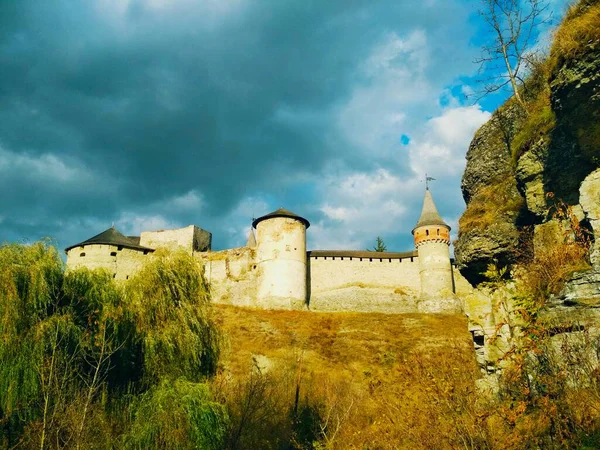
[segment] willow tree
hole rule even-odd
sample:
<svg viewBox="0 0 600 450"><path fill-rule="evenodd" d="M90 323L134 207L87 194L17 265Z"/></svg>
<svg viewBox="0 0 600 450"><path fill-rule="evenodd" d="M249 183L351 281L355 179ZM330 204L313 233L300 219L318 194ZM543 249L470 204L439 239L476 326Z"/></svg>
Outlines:
<svg viewBox="0 0 600 450"><path fill-rule="evenodd" d="M199 262L192 256L182 251L172 253L159 251L154 253L153 259L149 262L129 280L126 286L126 298L124 303L125 315L135 328L141 347L145 381L150 383L168 377L173 379L183 377L189 380L198 381L215 374L220 353L220 336L212 315L209 287L203 275L203 270Z"/></svg>
<svg viewBox="0 0 600 450"><path fill-rule="evenodd" d="M72 447L77 448L110 448L122 438L119 434L138 433L123 442L146 442L150 439L174 435L188 447L207 440L217 442L226 420L221 408L211 400L205 379L215 372L218 362L220 338L211 315L209 291L198 262L186 254L158 254L143 270L124 285L115 282L111 274L101 270L72 270L64 275L64 266L55 247L44 241L30 245L0 245L0 446L7 447L18 445L30 448ZM155 403L185 393L189 401L180 403L180 423L144 417L159 406ZM155 427L150 431L142 425L148 423ZM177 390L171 390L176 379Z"/></svg>
<svg viewBox="0 0 600 450"><path fill-rule="evenodd" d="M30 245L4 245L0 247L0 406L1 422L4 426L3 439L10 445L29 421L39 420L36 436L43 449L56 410L64 406L66 390L65 386L70 376L66 366L71 362L70 352L75 348L76 330L68 314L61 310L63 273L63 265L56 249L46 241Z"/></svg>

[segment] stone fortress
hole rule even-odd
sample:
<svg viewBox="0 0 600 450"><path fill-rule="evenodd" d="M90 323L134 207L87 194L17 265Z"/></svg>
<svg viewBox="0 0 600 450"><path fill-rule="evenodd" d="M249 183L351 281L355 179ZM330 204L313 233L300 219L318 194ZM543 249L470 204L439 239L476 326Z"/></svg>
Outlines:
<svg viewBox="0 0 600 450"><path fill-rule="evenodd" d="M67 248L67 268L103 268L109 270L118 281L127 279L146 262L157 248L182 249L190 253L202 263L206 279L210 284L213 302L272 309L309 309L319 311L394 312L398 313L419 312L455 313L462 311L461 293L470 291L471 287L454 266L449 254L450 228L440 217L430 192L427 187L420 217L413 231L416 250L402 253L346 250L306 250L306 232L310 225L308 220L282 208L253 220L246 246L218 251L211 251L211 233L193 225L179 229L142 232L140 236L125 236L113 227L87 240Z"/></svg>

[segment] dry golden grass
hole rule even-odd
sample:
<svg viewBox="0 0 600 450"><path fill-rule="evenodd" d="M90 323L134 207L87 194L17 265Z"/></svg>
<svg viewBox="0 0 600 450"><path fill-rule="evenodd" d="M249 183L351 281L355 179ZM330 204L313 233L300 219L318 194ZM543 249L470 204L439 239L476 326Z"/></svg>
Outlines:
<svg viewBox="0 0 600 450"><path fill-rule="evenodd" d="M512 176L483 187L479 189L468 204L466 210L459 220L459 232L462 233L474 230L484 230L493 223L505 221L504 216L508 214L516 214L520 211L524 204L524 200L515 189L516 181Z"/></svg>
<svg viewBox="0 0 600 450"><path fill-rule="evenodd" d="M351 374L392 362L403 355L437 347L441 348L459 343L465 347L465 351L470 352L470 344L465 317L418 314L340 313L320 313L308 311L274 311L219 305L215 305L215 312L221 328L227 337L229 350L225 358L228 369L235 373L244 372L252 363L252 355L260 354L278 361L289 359L290 352L305 351L306 370L335 370L347 371Z"/></svg>
<svg viewBox="0 0 600 450"><path fill-rule="evenodd" d="M320 442L316 448L379 449L406 448L458 448L469 442L479 441L484 433L473 412L475 407L474 382L477 372L466 320L463 316L422 315L418 314L396 315L370 313L318 313L306 311L268 311L216 305L216 314L229 341L228 349L224 353L224 369L216 383L222 391L232 390L222 380L247 378L255 357L264 366L265 356L271 364L264 371L271 376L269 384L260 390L262 397L278 397L261 404L262 411L276 408L283 398L290 408L293 403L296 380L300 379L299 410L319 416L313 438ZM282 448L255 438L246 440L261 448ZM257 382L234 383L235 389L256 389ZM272 427L281 426L271 412ZM229 400L237 395L229 393Z"/></svg>
<svg viewBox="0 0 600 450"><path fill-rule="evenodd" d="M587 44L600 41L600 2L597 0L585 0L576 3L570 7L564 20L555 32L553 44L551 51L551 60L556 63L561 59L570 59L575 57L584 49Z"/></svg>

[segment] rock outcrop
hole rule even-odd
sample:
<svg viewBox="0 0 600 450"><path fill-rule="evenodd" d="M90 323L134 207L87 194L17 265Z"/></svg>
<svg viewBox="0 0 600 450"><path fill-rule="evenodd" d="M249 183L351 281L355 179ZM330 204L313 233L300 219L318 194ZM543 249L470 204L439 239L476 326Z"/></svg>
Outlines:
<svg viewBox="0 0 600 450"><path fill-rule="evenodd" d="M528 105L527 112L521 112L513 100L509 100L477 131L467 153L467 164L461 184L467 209L459 221L459 235L455 245L455 259L462 274L478 287L465 298L465 308L481 370L489 374L500 370L505 345L516 329L518 339L520 302L525 301L535 312L537 321L546 325L553 339L564 340L593 336L600 337L600 126L600 0L583 0L571 8L558 30L549 56L530 76L522 91ZM504 281L509 272L500 269L514 261L513 281ZM489 271L490 280L485 280L482 274L490 264L496 264L496 270ZM512 321L512 330L504 329ZM535 266L540 273L529 271ZM543 296L543 308L538 309Z"/></svg>
<svg viewBox="0 0 600 450"><path fill-rule="evenodd" d="M593 240L590 251L590 261L594 267L600 267L600 170L596 170L586 177L582 183L579 191L580 193L579 201L587 220L593 231Z"/></svg>
<svg viewBox="0 0 600 450"><path fill-rule="evenodd" d="M481 279L481 275L492 262L504 265L513 262L519 241L519 233L516 225L520 214L523 201L517 187L514 171L511 162L510 142L516 128L523 118L523 114L518 107L509 103L496 112L489 121L478 130L467 152L467 164L462 180L462 192L467 205L467 210L460 221L459 238L454 244L456 262L462 273L471 283L477 284Z"/></svg>
<svg viewBox="0 0 600 450"><path fill-rule="evenodd" d="M600 40L578 32L567 37L582 40L575 45L570 43L569 52L564 54L564 33L558 37L546 62L541 67L537 84L531 89L529 110L525 114L513 100L509 100L495 112L492 118L477 131L467 153L467 162L462 182L462 191L467 207L459 223L459 235L454 247L457 265L468 280L476 284L483 280L481 274L489 264L507 265L528 250L522 247L522 241L531 239L522 233L531 233L534 226L552 220L557 204L565 204L579 211L583 209L590 224L600 216L594 206L600 204L597 188L600 178L585 178L600 166ZM569 15L559 30L570 33L572 23L593 10L586 5ZM595 261L600 257L600 248L594 243L591 256ZM600 227L600 223L595 223L594 231Z"/></svg>

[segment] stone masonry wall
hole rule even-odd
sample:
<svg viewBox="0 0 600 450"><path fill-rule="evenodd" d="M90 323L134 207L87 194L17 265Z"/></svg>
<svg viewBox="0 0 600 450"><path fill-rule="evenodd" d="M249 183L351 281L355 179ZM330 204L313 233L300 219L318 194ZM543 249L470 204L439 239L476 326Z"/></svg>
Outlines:
<svg viewBox="0 0 600 450"><path fill-rule="evenodd" d="M254 249L246 247L242 247L222 251L197 253L193 255L203 263L206 280L210 283L213 302L218 303L231 304L239 306L255 306L260 268L256 262L256 253Z"/></svg>
<svg viewBox="0 0 600 450"><path fill-rule="evenodd" d="M118 280L123 280L127 279L140 268L147 261L151 254L138 250L126 248L120 248L114 245L96 244L92 244L82 247L76 247L71 249L67 254L67 268L74 269L81 267L85 267L92 270L99 268L105 269L112 273L113 277Z"/></svg>
<svg viewBox="0 0 600 450"><path fill-rule="evenodd" d="M182 248L189 252L196 251L205 251L210 250L212 237L211 233L200 228L194 225L190 225L184 228L142 232L140 236L140 245L154 249L161 247L172 249Z"/></svg>
<svg viewBox="0 0 600 450"><path fill-rule="evenodd" d="M391 258L377 258L374 252L372 258L346 257L325 257L321 256L309 258L310 295L309 309L319 311L359 311L382 312L416 312L416 300L420 291L420 286L418 256L397 259Z"/></svg>

